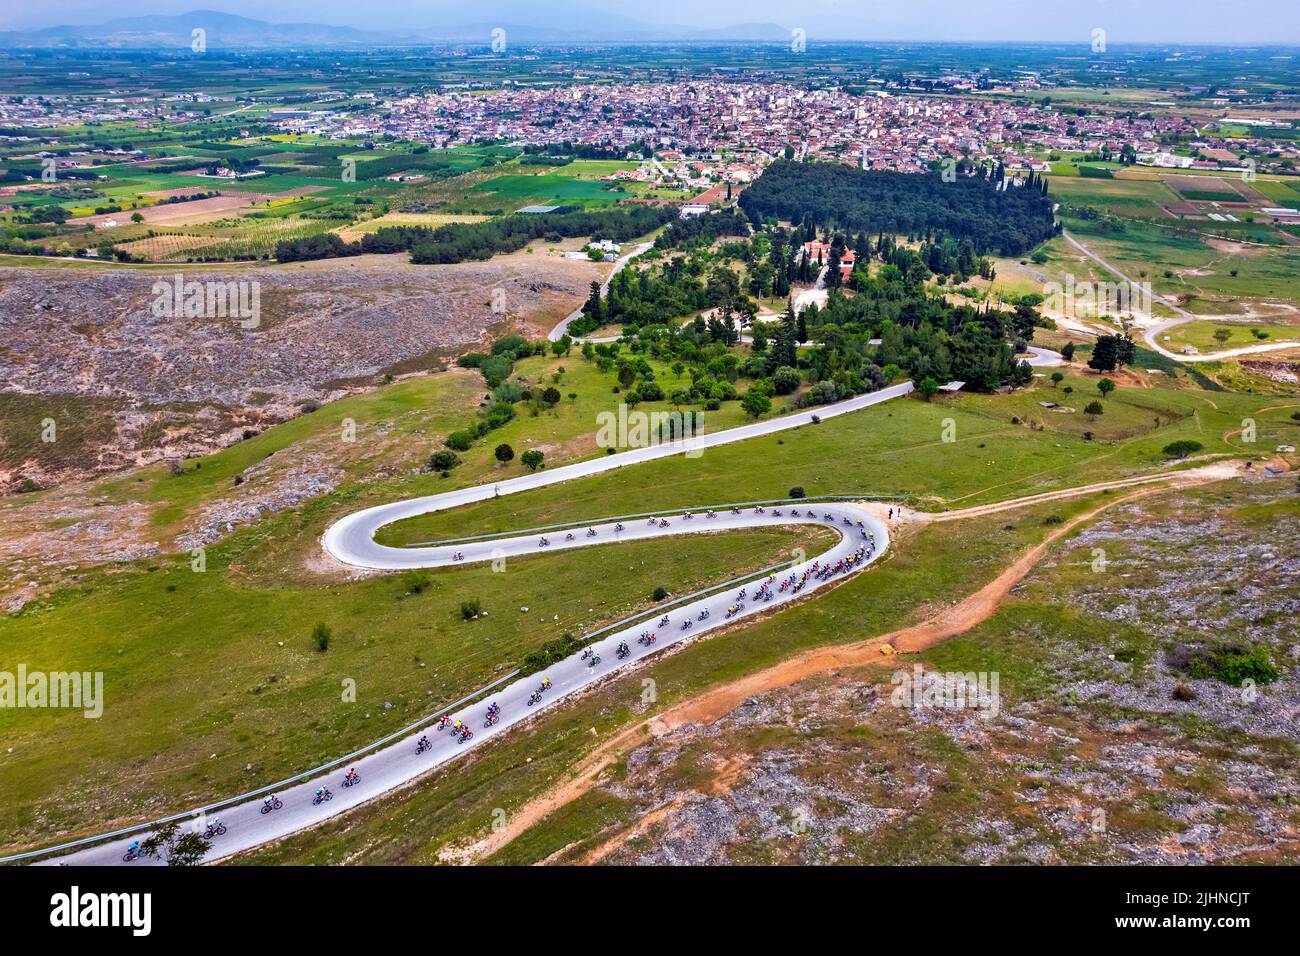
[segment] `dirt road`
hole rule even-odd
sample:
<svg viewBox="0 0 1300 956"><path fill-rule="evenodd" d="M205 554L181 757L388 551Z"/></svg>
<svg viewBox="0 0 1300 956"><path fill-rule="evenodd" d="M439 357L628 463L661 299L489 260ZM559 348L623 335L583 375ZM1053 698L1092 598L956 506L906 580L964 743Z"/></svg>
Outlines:
<svg viewBox="0 0 1300 956"><path fill-rule="evenodd" d="M710 723L720 719L750 697L834 670L882 664L896 653L916 653L961 634L991 617L1008 594L1029 572L1055 542L1109 508L1154 492L1161 486L1183 487L1235 477L1239 472L1236 464L1224 462L1189 470L1104 482L931 516L906 511L903 521L951 521L1029 506L1047 501L1113 489L1139 487L1129 494L1112 499L1059 525L1040 543L1023 554L984 587L925 622L854 643L813 649L776 665L719 686L677 704L657 716L622 729L582 760L571 777L512 813L506 826L470 847L445 852L447 862L471 863L486 859L558 809L587 793L622 755L648 741L692 723Z"/></svg>

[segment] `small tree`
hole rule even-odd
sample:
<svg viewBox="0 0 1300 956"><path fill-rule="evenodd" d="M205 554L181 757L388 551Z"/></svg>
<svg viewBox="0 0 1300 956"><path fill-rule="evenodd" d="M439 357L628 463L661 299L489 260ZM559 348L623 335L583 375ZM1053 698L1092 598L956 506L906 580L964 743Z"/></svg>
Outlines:
<svg viewBox="0 0 1300 956"><path fill-rule="evenodd" d="M934 378L926 376L917 386L917 390L928 403L939 390L939 384Z"/></svg>
<svg viewBox="0 0 1300 956"><path fill-rule="evenodd" d="M1091 421L1095 421L1098 416L1102 415L1104 410L1102 404L1098 401L1094 400L1087 405L1084 410Z"/></svg>
<svg viewBox="0 0 1300 956"><path fill-rule="evenodd" d="M165 825L140 843L140 851L142 855L157 859L165 857L168 866L197 866L211 847L210 841L200 834L192 831L182 833L178 822L173 822Z"/></svg>
<svg viewBox="0 0 1300 956"><path fill-rule="evenodd" d="M543 466L544 458L544 453L537 450L530 450L523 453L521 457L522 464L527 467L530 471L534 472Z"/></svg>
<svg viewBox="0 0 1300 956"><path fill-rule="evenodd" d="M741 406L750 417L756 419L767 413L772 405L771 398L761 390L751 387L741 399Z"/></svg>
<svg viewBox="0 0 1300 956"><path fill-rule="evenodd" d="M553 386L549 386L542 392L542 400L548 405L553 406L560 402L561 394L559 390Z"/></svg>
<svg viewBox="0 0 1300 956"><path fill-rule="evenodd" d="M500 463L505 464L514 459L515 453L512 447L509 444L503 443L497 446L494 452L495 457Z"/></svg>
<svg viewBox="0 0 1300 956"><path fill-rule="evenodd" d="M1213 336L1221 345L1226 344L1233 334L1231 329L1219 327L1213 334Z"/></svg>
<svg viewBox="0 0 1300 956"><path fill-rule="evenodd" d="M1107 397L1116 387L1116 383L1108 377L1101 379L1098 383L1098 390L1103 398Z"/></svg>
<svg viewBox="0 0 1300 956"><path fill-rule="evenodd" d="M311 633L311 637L313 644L319 652L323 652L328 649L332 636L332 631L329 625L323 622L319 622L315 624Z"/></svg>
<svg viewBox="0 0 1300 956"><path fill-rule="evenodd" d="M1058 387L1065 377L1063 373L1058 371L1052 373L1050 377L1054 388Z"/></svg>
<svg viewBox="0 0 1300 956"><path fill-rule="evenodd" d="M792 394L798 387L801 381L800 373L794 368L787 366L782 366L775 369L772 375L772 381L775 392L780 395Z"/></svg>
<svg viewBox="0 0 1300 956"><path fill-rule="evenodd" d="M1165 446L1162 451L1167 457L1180 459L1188 457L1203 448L1202 444L1194 440L1182 439L1170 443Z"/></svg>

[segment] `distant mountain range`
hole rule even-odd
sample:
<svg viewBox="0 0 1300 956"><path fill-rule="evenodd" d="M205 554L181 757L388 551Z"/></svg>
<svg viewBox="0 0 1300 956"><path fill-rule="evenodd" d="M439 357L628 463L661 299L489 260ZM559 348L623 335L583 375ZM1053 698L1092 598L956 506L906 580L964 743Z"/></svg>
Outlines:
<svg viewBox="0 0 1300 956"><path fill-rule="evenodd" d="M204 29L207 49L346 48L426 45L441 42L481 41L488 47L494 29L504 29L508 43L569 42L759 41L788 42L791 32L773 23L748 23L709 29L651 25L595 11L564 17L564 26L546 22L552 18L514 23L449 23L433 27L396 31L369 30L311 23L272 23L206 9L174 16L146 16L117 19L91 26L65 25L35 30L0 32L0 49L190 49L195 28Z"/></svg>

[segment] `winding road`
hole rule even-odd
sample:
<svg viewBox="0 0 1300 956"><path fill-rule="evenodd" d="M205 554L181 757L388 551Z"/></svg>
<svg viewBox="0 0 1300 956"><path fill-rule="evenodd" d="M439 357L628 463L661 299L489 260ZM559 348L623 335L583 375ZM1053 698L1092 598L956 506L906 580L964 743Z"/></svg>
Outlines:
<svg viewBox="0 0 1300 956"><path fill-rule="evenodd" d="M576 654L536 673L501 686L489 697L500 705L500 719L494 726L485 726L486 702L474 703L449 713L452 720L462 720L473 730L473 738L460 744L448 730L436 731L432 723L348 764L361 776L359 784L345 789L343 767L275 791L284 806L264 814L259 796L211 814L227 826L227 834L214 839L207 860L216 860L292 834L400 787L574 693L662 649L782 605L867 566L882 554L888 543L887 527L860 503L806 503L796 510L789 507L719 511L711 517L704 511L658 519L626 519L621 528L614 521L576 529L570 542L563 532L550 532L550 547L540 547L537 535L422 548L385 548L370 541L354 554L347 543L362 540L349 535L326 540L334 556L368 567L437 567L458 563L456 552L468 563L649 538L795 524L818 524L839 532L837 542L827 550L746 585L746 599L739 599L740 584L671 608L662 627L656 616L607 633L591 645L600 660L596 665ZM94 845L49 862L85 865L119 865L131 842L142 838L137 834ZM317 806L313 797L319 787L329 787L334 798ZM546 678L551 685L535 706L528 699ZM771 598L756 597L763 580L771 581ZM426 734L433 746L417 753L417 740ZM638 639L644 632L655 632L655 644L641 644ZM616 650L625 641L629 653L620 660ZM802 586L781 588L782 582L792 578ZM141 859L131 865L156 865L161 861ZM839 567L824 577L817 572Z"/></svg>
<svg viewBox="0 0 1300 956"><path fill-rule="evenodd" d="M798 507L704 510L652 519L630 517L572 529L572 541L564 530L547 532L547 546L536 533L409 547L385 547L373 539L379 528L404 519L674 455L699 453L708 448L811 424L814 416L824 420L904 396L915 389L910 381L834 404L679 441L628 450L506 480L368 508L337 520L322 536L323 547L337 560L358 567L387 570L447 566L661 537L772 526L818 524L840 533L835 545L815 557L803 557L774 574L769 597L755 599L765 575L745 583L747 599L738 600L739 584L670 607L665 626L658 626L659 614L605 633L591 645L600 659L593 667L577 653L541 671L495 688L489 698L501 704L500 720L487 728L483 700L449 712L471 728L474 736L463 743L433 729L433 719L359 750L345 766L357 769L361 782L345 789L342 766L298 778L276 791L283 808L262 813L263 790L232 799L210 814L226 825L227 833L214 839L206 861L213 861L288 836L393 791L587 686L664 648L773 609L865 568L883 554L889 543L888 530L875 514L861 503L803 503ZM52 849L72 851L52 858L49 849L6 859L44 856L43 864L120 865L131 842L144 834L118 835L120 831L87 838ZM1059 353L1035 348L1027 361L1038 367L1062 362ZM530 706L529 698L545 678L552 683L539 702ZM312 798L319 787L329 787L333 799L317 805ZM427 733L433 746L417 754L417 740ZM637 642L646 630L657 634L654 645ZM630 651L621 660L616 652L621 641ZM158 864L156 860L138 859L130 865ZM801 586L780 588L787 578Z"/></svg>

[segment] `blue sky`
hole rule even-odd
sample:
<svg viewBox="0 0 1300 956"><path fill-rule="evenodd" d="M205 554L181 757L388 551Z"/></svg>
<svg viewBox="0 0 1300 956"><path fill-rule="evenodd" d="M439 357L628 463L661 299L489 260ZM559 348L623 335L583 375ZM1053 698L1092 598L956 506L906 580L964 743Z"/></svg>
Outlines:
<svg viewBox="0 0 1300 956"><path fill-rule="evenodd" d="M47 0L40 4L6 4L0 15L0 29L25 29L69 23L97 23L120 16L184 13L200 7L280 22L305 21L379 29L428 27L441 23L591 24L640 23L715 27L747 22L772 22L786 28L804 27L810 38L1003 41L1050 40L1086 40L1094 27L1106 28L1110 42L1300 43L1300 0L1257 0L1249 4L1210 0L873 0L670 0L641 5L619 0L483 0L468 5L460 0L382 0L366 4L351 0L238 0Z"/></svg>

